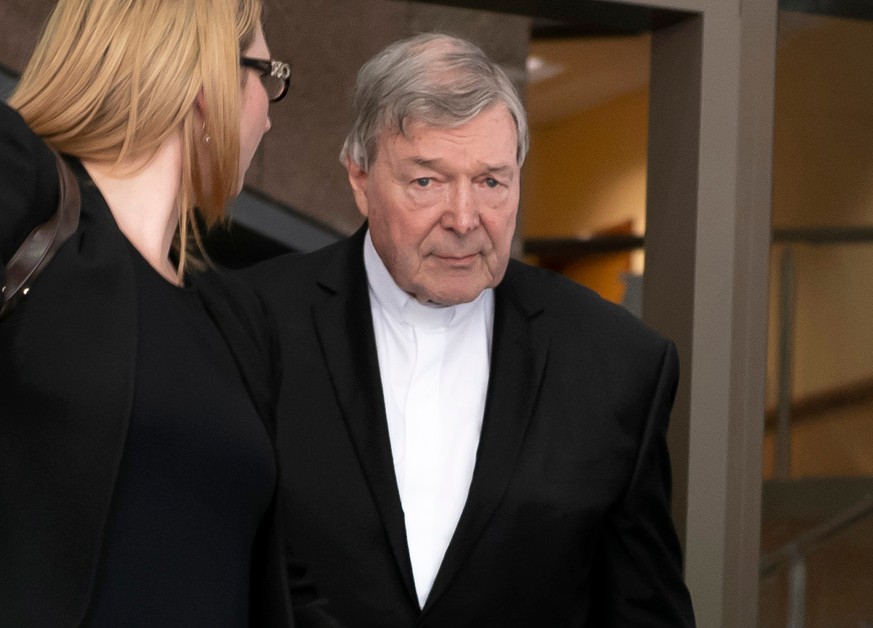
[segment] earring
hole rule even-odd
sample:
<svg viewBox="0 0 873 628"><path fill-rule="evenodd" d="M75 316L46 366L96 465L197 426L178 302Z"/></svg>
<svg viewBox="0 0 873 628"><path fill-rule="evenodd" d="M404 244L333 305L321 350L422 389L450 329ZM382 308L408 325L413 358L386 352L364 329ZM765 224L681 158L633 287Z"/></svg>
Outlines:
<svg viewBox="0 0 873 628"><path fill-rule="evenodd" d="M201 128L202 134L202 138L204 142L204 143L209 144L211 140L211 136L206 132L205 127L205 121L204 121Z"/></svg>

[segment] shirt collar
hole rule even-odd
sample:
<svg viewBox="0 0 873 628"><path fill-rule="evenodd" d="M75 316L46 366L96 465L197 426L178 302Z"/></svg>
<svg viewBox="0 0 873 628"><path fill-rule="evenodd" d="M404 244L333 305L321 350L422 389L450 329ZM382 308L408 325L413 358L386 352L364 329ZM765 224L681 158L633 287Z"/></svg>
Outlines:
<svg viewBox="0 0 873 628"><path fill-rule="evenodd" d="M384 312L400 322L417 327L430 328L445 328L457 325L471 313L482 308L491 297L492 289L486 289L472 302L449 306L442 306L422 303L400 288L396 283L373 245L369 229L365 236L363 251L365 267L371 296Z"/></svg>

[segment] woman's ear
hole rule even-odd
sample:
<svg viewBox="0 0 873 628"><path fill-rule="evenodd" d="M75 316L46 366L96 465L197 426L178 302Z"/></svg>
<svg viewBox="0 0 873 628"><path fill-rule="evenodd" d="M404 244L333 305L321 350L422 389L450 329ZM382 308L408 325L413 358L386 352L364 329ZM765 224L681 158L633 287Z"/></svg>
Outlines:
<svg viewBox="0 0 873 628"><path fill-rule="evenodd" d="M205 119L206 115L206 103L204 94L202 88L198 90L195 100L195 105L197 108L200 115Z"/></svg>

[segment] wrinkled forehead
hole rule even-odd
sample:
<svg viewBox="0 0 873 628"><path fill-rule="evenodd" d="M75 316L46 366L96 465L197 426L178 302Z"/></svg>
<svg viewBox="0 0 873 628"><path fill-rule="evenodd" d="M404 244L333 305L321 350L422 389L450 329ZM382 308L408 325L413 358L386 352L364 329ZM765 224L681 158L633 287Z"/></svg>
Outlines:
<svg viewBox="0 0 873 628"><path fill-rule="evenodd" d="M382 117L380 125L376 129L374 147L377 151L380 144L398 137L410 139L415 129L439 130L452 131L490 113L501 110L506 113L505 117L507 122L506 131L512 134L513 141L518 144L518 126L508 107L500 101L469 115L461 117L447 114L435 114L429 110L409 112L401 118L393 117L387 114Z"/></svg>

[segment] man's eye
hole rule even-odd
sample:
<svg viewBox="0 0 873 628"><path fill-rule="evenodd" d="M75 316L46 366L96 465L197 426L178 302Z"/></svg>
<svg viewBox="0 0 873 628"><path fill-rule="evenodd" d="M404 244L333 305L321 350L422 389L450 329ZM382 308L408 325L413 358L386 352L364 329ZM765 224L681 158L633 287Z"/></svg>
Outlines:
<svg viewBox="0 0 873 628"><path fill-rule="evenodd" d="M500 183L495 179L489 177L485 179L485 183L488 187L493 188L497 187Z"/></svg>
<svg viewBox="0 0 873 628"><path fill-rule="evenodd" d="M422 187L426 187L431 184L432 179L427 177L422 177L414 180L414 182L417 186Z"/></svg>

